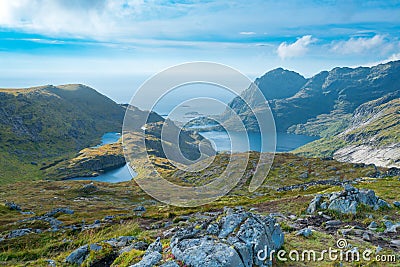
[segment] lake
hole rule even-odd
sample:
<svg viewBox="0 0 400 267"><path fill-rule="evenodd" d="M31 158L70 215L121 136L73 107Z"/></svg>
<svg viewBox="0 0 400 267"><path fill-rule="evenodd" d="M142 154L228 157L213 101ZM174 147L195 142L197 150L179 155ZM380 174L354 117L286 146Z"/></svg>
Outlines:
<svg viewBox="0 0 400 267"><path fill-rule="evenodd" d="M128 181L132 179L131 171L134 175L135 174L134 170L131 169L128 164L123 165L125 166L112 170L108 171L95 177L78 177L70 179L68 180L85 180L102 182L115 183ZM99 147L108 144L116 143L121 137L121 133L111 132L110 133L106 133L102 136L101 143L93 147Z"/></svg>

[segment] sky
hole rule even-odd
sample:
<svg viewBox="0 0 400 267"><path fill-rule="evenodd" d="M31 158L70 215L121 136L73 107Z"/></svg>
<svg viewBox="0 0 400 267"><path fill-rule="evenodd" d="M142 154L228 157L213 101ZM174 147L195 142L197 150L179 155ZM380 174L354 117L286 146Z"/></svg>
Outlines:
<svg viewBox="0 0 400 267"><path fill-rule="evenodd" d="M48 84L83 83L93 87L118 102L128 102L135 89L148 78L170 66L190 61L210 61L225 64L235 68L253 79L276 67L294 70L307 77L337 66L368 66L400 59L400 1L338 1L324 0L318 1L218 0L52 0L0 0L0 88L24 87Z"/></svg>

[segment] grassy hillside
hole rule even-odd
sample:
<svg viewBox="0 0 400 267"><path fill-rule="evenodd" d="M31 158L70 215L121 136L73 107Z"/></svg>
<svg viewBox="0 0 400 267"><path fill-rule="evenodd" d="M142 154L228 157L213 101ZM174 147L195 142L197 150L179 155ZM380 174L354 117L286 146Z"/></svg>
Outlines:
<svg viewBox="0 0 400 267"><path fill-rule="evenodd" d="M0 162L0 169L6 171L1 174L1 183L8 181L38 178L38 170L42 166L53 160L69 156L79 150L99 142L101 137L105 132L120 131L124 114L124 108L89 87L77 84L73 85L51 86L53 85L22 89L0 89L0 152L3 156ZM10 167L12 171L6 172Z"/></svg>
<svg viewBox="0 0 400 267"><path fill-rule="evenodd" d="M311 216L306 214L307 205L316 193L322 194L341 190L340 186L311 184L315 182L333 179L337 181L353 181L357 187L373 189L380 196L391 203L399 198L395 189L400 185L399 177L388 177L380 179L367 178L376 171L372 166L364 166L338 162L333 160L307 159L290 154L277 154L271 171L262 186L253 193L248 193L248 182L254 167L249 166L243 182L228 195L210 204L195 208L180 208L154 201L141 190L134 181L116 184L98 183L90 184L84 181L32 181L5 185L0 196L0 202L13 201L21 206L22 211L26 212L30 211L36 214L21 213L0 204L0 238L5 237L0 243L0 264L7 266L48 266L47 260L51 259L59 266L72 266L64 262L66 257L75 249L85 244L91 244L122 236L133 236L136 242L140 241L149 244L160 236L164 253L163 262L169 260L170 250L169 244L172 234L177 227L186 227L191 223L207 216L208 212L220 212L226 207L241 206L261 214L274 213L285 234L284 249L307 249L314 248L318 251L328 245L334 248L336 240L343 237L341 232L350 229L365 229L372 220L379 222L379 230L383 235L384 222L388 220L399 221L398 209L382 210L360 210L356 215L343 215L335 213ZM103 262L111 257L112 266L129 266L137 262L142 258L144 251L136 249L120 254L115 253L103 244L106 249L90 254L85 266L105 266L88 264L90 260ZM390 246L390 240L383 239L364 240L348 233L346 237L349 243L361 249L368 247L375 251L378 245L384 250L380 254L398 254L397 248ZM229 159L226 155L219 155L213 166L201 173L190 176L182 176L179 171L172 170L171 177L196 183L197 178L205 178L212 169L219 169L226 164ZM53 217L62 224L51 229L50 221L46 221L46 213L58 207L69 207L75 214L58 213ZM273 266L331 266L340 262L276 262ZM296 234L300 222L307 220L313 230L312 237L306 238ZM23 236L11 238L6 237L11 230L30 228L36 231ZM340 220L340 228L334 231L325 226L327 220ZM302 185L291 190L279 190L282 186ZM145 207L143 212L135 212L134 207ZM299 175L305 172L309 174L308 178L303 178ZM251 153L250 158L256 158L258 153ZM392 238L398 238L398 234L392 233ZM371 266L397 266L376 264ZM342 266L355 266L346 263Z"/></svg>

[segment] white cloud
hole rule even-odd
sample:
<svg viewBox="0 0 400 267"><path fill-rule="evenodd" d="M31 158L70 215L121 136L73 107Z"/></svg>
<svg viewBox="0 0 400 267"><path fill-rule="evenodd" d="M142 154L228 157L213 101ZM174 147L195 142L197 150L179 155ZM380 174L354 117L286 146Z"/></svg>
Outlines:
<svg viewBox="0 0 400 267"><path fill-rule="evenodd" d="M351 38L346 41L341 41L333 43L331 50L338 53L343 54L358 54L366 52L380 48L386 50L390 49L391 44L386 42L384 36L378 34L374 36L369 38L368 37L364 38L363 37L357 38Z"/></svg>
<svg viewBox="0 0 400 267"><path fill-rule="evenodd" d="M243 35L254 35L257 33L250 31L243 31L245 32L241 32L238 34Z"/></svg>
<svg viewBox="0 0 400 267"><path fill-rule="evenodd" d="M283 59L296 57L304 55L308 50L309 45L318 40L314 38L313 39L311 35L306 35L296 40L296 42L289 44L285 42L281 43L277 49L277 52L280 58Z"/></svg>

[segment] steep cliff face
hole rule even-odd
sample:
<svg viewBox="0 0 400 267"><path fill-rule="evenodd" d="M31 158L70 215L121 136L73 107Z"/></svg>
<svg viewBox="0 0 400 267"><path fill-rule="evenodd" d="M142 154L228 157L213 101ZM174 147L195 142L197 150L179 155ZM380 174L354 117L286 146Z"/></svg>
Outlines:
<svg viewBox="0 0 400 267"><path fill-rule="evenodd" d="M310 156L331 156L340 161L366 163L373 163L379 166L392 167L400 167L400 93L397 91L378 99L366 103L357 108L353 113L348 128L338 135L321 139L306 145L295 151L297 153Z"/></svg>

